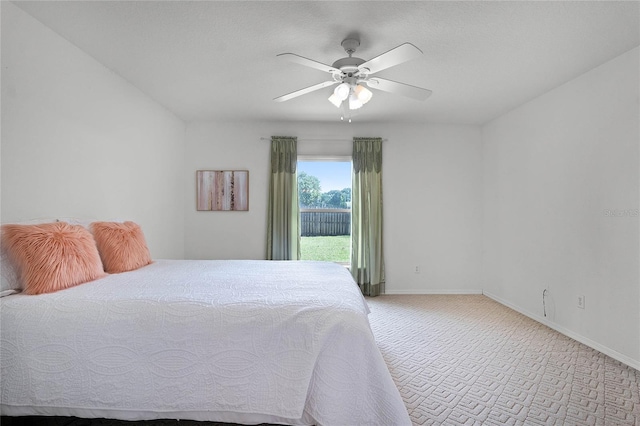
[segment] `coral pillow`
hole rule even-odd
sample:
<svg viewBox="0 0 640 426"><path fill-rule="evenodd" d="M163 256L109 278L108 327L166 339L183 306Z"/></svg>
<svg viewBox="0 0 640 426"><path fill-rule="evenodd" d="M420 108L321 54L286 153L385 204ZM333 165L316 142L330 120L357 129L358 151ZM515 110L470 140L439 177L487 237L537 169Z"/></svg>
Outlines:
<svg viewBox="0 0 640 426"><path fill-rule="evenodd" d="M105 271L109 273L119 273L134 270L153 262L152 261L145 239L144 235L139 225L133 222L128 221L123 223L113 222L95 222L90 225L90 228L93 233Z"/></svg>
<svg viewBox="0 0 640 426"><path fill-rule="evenodd" d="M15 267L6 249L4 243L0 247L0 297L20 292L23 288L21 283ZM47 223L58 222L61 220L53 219L35 219L13 224L26 225L33 225Z"/></svg>
<svg viewBox="0 0 640 426"><path fill-rule="evenodd" d="M72 225L63 222L27 225L8 224L2 226L2 242L3 246L16 269L25 294L39 294L53 292L97 279L105 275L94 240L89 231L81 226Z"/></svg>

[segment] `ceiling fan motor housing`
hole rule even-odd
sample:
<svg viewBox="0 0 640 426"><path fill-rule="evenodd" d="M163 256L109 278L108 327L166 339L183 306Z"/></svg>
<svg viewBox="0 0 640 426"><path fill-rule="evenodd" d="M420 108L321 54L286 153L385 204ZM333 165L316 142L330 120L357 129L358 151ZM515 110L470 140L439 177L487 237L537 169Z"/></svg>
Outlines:
<svg viewBox="0 0 640 426"><path fill-rule="evenodd" d="M338 60L333 63L332 67L338 69L343 72L343 77L354 77L354 74L358 71L358 67L366 61L360 58L352 57L360 43L358 39L349 38L344 40L343 40L341 44L345 51L349 56Z"/></svg>
<svg viewBox="0 0 640 426"><path fill-rule="evenodd" d="M358 67L366 61L364 59L353 57L346 57L335 61L332 65L332 67L341 70L343 74L349 77L352 77L354 73L358 71Z"/></svg>

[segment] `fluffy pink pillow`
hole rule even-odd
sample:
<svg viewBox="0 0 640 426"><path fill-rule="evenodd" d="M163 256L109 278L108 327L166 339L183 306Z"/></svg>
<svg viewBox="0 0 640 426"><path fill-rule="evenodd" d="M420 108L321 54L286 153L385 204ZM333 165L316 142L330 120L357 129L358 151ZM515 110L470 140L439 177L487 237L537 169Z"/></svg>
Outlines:
<svg viewBox="0 0 640 426"><path fill-rule="evenodd" d="M151 263L153 263L143 233L139 225L133 222L128 221L123 223L113 222L95 222L90 225L90 228L93 233L105 271L109 273L119 273L134 270Z"/></svg>
<svg viewBox="0 0 640 426"><path fill-rule="evenodd" d="M73 225L63 222L32 225L7 224L2 226L2 243L17 271L25 294L38 294L54 292L99 278L105 275L93 237L88 230L81 226Z"/></svg>

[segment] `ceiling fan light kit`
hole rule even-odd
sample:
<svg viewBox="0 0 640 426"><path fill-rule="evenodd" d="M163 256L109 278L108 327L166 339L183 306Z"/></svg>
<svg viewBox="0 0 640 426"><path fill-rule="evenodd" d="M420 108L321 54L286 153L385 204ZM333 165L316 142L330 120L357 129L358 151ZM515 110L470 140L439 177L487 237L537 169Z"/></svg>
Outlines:
<svg viewBox="0 0 640 426"><path fill-rule="evenodd" d="M350 84L345 82L338 85L334 90L334 94L341 102L347 99L349 96L352 90Z"/></svg>
<svg viewBox="0 0 640 426"><path fill-rule="evenodd" d="M365 104L371 100L373 93L362 85L357 85L354 89L354 93L363 104Z"/></svg>
<svg viewBox="0 0 640 426"><path fill-rule="evenodd" d="M358 109L368 102L372 97L373 93L360 84L353 86L348 83L342 83L337 86L332 94L328 99L330 102L338 108L340 108L343 101L349 99L349 109Z"/></svg>
<svg viewBox="0 0 640 426"><path fill-rule="evenodd" d="M420 100L426 100L431 94L430 90L377 77L371 78L372 74L418 57L422 55L422 51L410 43L405 43L378 56L368 61L352 56L360 45L359 39L347 38L341 44L348 56L337 60L331 66L291 53L284 53L277 56L299 64L330 73L332 79L279 97L273 101L281 102L336 84L336 88L328 99L332 104L339 108L348 100L348 109L353 110L358 109L371 100L374 94L363 85L366 85L371 88L405 96Z"/></svg>
<svg viewBox="0 0 640 426"><path fill-rule="evenodd" d="M349 109L352 110L358 109L362 107L364 105L363 104L353 92L349 97Z"/></svg>
<svg viewBox="0 0 640 426"><path fill-rule="evenodd" d="M342 102L343 102L343 99L342 99L334 93L332 93L332 94L328 99L332 104L339 108L340 107Z"/></svg>

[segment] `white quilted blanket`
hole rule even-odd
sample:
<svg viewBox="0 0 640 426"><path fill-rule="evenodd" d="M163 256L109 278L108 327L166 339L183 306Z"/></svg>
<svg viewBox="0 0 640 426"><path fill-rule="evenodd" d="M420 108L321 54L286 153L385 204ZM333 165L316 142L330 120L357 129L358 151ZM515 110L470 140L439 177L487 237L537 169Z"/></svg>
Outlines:
<svg viewBox="0 0 640 426"><path fill-rule="evenodd" d="M3 415L67 415L83 417L106 417L132 420L174 418L244 423L271 423L337 425L410 425L407 411L377 347L367 319L368 307L345 267L322 262L228 261L181 261L161 260L136 271L113 275L66 290L41 296L12 295L0 299L1 330L1 411Z"/></svg>

